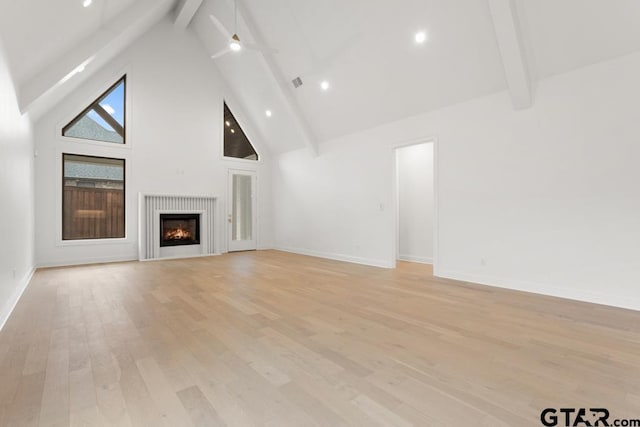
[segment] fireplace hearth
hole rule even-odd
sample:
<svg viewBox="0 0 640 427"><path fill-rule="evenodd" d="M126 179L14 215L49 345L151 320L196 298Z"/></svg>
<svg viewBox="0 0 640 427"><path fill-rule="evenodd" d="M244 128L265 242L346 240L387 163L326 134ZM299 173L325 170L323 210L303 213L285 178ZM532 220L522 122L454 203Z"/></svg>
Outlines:
<svg viewBox="0 0 640 427"><path fill-rule="evenodd" d="M200 244L200 214L183 214L160 214L160 247L190 245L196 245Z"/></svg>

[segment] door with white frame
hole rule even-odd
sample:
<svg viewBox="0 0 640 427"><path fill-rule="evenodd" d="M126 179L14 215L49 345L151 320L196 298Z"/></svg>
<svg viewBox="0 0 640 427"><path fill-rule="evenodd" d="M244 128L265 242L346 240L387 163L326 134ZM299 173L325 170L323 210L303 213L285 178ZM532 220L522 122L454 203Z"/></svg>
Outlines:
<svg viewBox="0 0 640 427"><path fill-rule="evenodd" d="M227 220L228 248L229 252L238 251L257 250L257 176L255 171L229 170L228 177Z"/></svg>

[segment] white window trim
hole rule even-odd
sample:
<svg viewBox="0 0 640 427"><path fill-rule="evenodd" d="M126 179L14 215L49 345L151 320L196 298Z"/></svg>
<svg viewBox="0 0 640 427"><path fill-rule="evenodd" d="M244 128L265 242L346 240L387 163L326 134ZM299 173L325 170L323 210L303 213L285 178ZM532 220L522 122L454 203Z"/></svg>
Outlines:
<svg viewBox="0 0 640 427"><path fill-rule="evenodd" d="M70 142L74 144L82 144L90 146L113 148L119 150L131 150L133 146L133 142L131 138L132 120L132 109L133 89L130 83L132 74L130 68L126 67L113 74L108 78L104 80L91 92L92 94L86 101L80 105L76 105L64 114L62 118L55 126L55 140L63 142ZM73 120L82 111L91 103L100 97L104 92L118 81L126 74L125 111L125 143L121 144L110 142L100 141L69 136L63 136L63 128Z"/></svg>
<svg viewBox="0 0 640 427"><path fill-rule="evenodd" d="M70 246L83 246L134 243L131 237L130 228L131 225L127 218L130 214L130 209L134 204L129 203L130 193L131 161L131 157L129 152L116 151L100 149L96 147L92 150L79 150L80 146L70 145L66 147L57 147L55 156L56 166L56 239L55 245L59 247ZM125 176L124 185L125 197L124 201L125 205L125 237L121 238L87 239L67 240L63 239L62 233L63 187L63 154L120 159L125 160Z"/></svg>

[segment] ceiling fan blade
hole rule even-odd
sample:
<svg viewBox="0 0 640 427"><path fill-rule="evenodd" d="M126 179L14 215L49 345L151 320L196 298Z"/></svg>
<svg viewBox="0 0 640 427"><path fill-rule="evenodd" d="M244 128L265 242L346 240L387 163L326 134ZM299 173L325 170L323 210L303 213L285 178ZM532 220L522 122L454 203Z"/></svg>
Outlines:
<svg viewBox="0 0 640 427"><path fill-rule="evenodd" d="M217 19L214 15L209 15L210 18L213 23L219 31L227 40L232 38L232 35L230 31L226 28L222 22Z"/></svg>
<svg viewBox="0 0 640 427"><path fill-rule="evenodd" d="M270 47L252 43L244 43L243 41L242 46L250 50L262 51L264 53L275 54L279 52L277 50Z"/></svg>
<svg viewBox="0 0 640 427"><path fill-rule="evenodd" d="M231 52L231 49L227 47L227 48L224 49L218 52L211 56L212 59L215 59L220 57L226 54Z"/></svg>

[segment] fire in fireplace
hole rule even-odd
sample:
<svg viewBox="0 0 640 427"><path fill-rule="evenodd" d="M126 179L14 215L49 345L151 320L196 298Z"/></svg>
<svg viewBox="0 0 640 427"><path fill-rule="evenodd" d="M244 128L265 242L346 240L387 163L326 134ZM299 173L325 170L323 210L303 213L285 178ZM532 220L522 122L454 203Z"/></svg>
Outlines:
<svg viewBox="0 0 640 427"><path fill-rule="evenodd" d="M200 214L160 214L160 247L170 246L191 245L200 244Z"/></svg>

